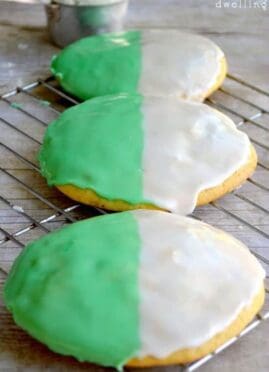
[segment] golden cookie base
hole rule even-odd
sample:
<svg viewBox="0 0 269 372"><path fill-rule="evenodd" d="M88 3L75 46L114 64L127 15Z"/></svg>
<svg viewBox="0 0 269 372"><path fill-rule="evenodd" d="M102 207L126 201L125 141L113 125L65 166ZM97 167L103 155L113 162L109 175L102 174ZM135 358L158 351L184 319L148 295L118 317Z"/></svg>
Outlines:
<svg viewBox="0 0 269 372"><path fill-rule="evenodd" d="M233 322L225 329L200 346L193 348L182 349L177 351L165 358L159 359L150 356L140 359L133 359L128 362L126 366L129 367L149 367L166 365L177 364L184 364L192 362L212 352L229 340L240 333L259 311L264 303L265 293L264 287L263 285L253 300L250 306L244 308Z"/></svg>
<svg viewBox="0 0 269 372"><path fill-rule="evenodd" d="M227 74L228 68L227 60L226 59L224 55L220 61L220 72L216 80L215 84L213 84L211 88L204 94L201 101L205 100L208 97L215 91L220 88Z"/></svg>
<svg viewBox="0 0 269 372"><path fill-rule="evenodd" d="M60 191L70 198L83 204L84 204L113 211L120 211L136 209L162 209L154 205L141 203L133 205L121 200L109 200L101 197L92 190L88 189L84 189L71 185L62 185L57 187ZM257 164L257 156L254 148L251 144L250 156L248 162L222 183L222 184L215 187L204 190L198 195L197 206L207 204L217 199L230 192L241 185L254 171Z"/></svg>

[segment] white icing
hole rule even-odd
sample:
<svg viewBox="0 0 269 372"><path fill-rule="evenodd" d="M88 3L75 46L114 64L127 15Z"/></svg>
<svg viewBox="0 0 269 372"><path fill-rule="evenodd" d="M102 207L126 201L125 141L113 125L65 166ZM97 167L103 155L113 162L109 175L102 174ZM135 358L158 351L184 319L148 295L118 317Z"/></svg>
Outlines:
<svg viewBox="0 0 269 372"><path fill-rule="evenodd" d="M192 34L188 34L177 31L148 30L142 32L142 68L139 86L139 91L144 94L149 95L171 95L181 98L202 101L205 95L216 82L221 72L221 66L220 62L224 55L220 48L210 40L201 36Z"/></svg>
<svg viewBox="0 0 269 372"><path fill-rule="evenodd" d="M204 104L179 100L174 97L145 97L143 103L143 118L144 140L143 163L143 191L145 199L167 210L180 214L187 214L192 212L195 207L198 195L202 190L219 185L248 161L250 150L250 143L246 134L238 130L228 117Z"/></svg>
<svg viewBox="0 0 269 372"><path fill-rule="evenodd" d="M139 276L140 300L140 330L141 348L137 356L142 357L149 355L162 358L180 349L199 346L224 329L235 319L243 308L250 305L262 286L265 272L257 260L242 243L225 233L206 224L192 219L163 212L139 210L132 212L138 222L141 240L141 246Z"/></svg>

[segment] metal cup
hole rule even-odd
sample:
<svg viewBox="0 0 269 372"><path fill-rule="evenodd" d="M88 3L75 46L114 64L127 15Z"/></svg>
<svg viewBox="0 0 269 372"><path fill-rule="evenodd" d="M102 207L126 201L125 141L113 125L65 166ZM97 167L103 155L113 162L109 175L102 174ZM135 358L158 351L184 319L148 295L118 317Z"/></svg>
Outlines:
<svg viewBox="0 0 269 372"><path fill-rule="evenodd" d="M88 35L99 34L105 32L109 32L120 31L122 28L123 19L127 9L128 4L128 0L105 0L93 2L90 0L77 1L76 4L70 4L70 1L66 0L61 0L45 5L47 17L49 33L52 40L58 46L63 47L79 39Z"/></svg>

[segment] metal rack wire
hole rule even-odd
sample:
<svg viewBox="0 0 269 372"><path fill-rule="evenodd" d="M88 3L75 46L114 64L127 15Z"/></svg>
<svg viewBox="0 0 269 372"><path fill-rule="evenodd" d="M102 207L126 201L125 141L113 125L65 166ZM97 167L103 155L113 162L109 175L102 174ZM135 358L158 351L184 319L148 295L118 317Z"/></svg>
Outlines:
<svg viewBox="0 0 269 372"><path fill-rule="evenodd" d="M16 167L10 169L8 165L0 168L1 175L6 178L11 191L13 187L27 193L29 200L38 202L45 206L47 215L41 218L34 216L31 209L17 204L17 200L22 203L23 197L12 197L8 190L2 188L3 195L0 195L0 202L22 217L23 227L10 231L4 223L0 228L0 270L7 275L10 260L1 259L2 254L5 258L6 243L11 243L14 251L14 258L30 239L27 235L33 231L39 230L39 234L45 234L63 224L74 222L82 218L107 213L101 209L84 207L78 204L71 204L69 200L59 194L47 196L49 188L43 185L35 187L33 179L40 180L39 169L34 157L28 154L34 154L41 143L42 135L48 123L67 107L79 103L75 98L62 91L53 78L47 78L18 88L1 96L0 103L0 123L2 128L21 139L14 145L5 140L9 135L3 136L0 143L0 147L11 163L17 163ZM269 93L233 75L228 75L224 86L207 101L208 104L230 115L241 129L246 131L254 144L259 156L259 160L256 175L250 178L243 187L235 191L228 196L203 208L197 208L192 217L203 220L230 232L241 240L245 241L269 273L269 145L269 127L267 122L269 118ZM201 359L181 369L189 372L196 370L215 356L269 318L269 309L259 313L254 320L245 330L212 353ZM14 169L31 172L29 177L25 179L14 172ZM27 147L21 145L27 142ZM31 122L30 127L25 124Z"/></svg>

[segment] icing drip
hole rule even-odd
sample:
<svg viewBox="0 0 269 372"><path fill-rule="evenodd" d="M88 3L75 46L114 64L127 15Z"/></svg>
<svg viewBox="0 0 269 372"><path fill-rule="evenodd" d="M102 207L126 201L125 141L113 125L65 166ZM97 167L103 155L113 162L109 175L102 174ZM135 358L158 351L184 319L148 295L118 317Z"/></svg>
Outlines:
<svg viewBox="0 0 269 372"><path fill-rule="evenodd" d="M156 205L175 213L184 214L191 213L195 207L197 198L200 191L219 185L248 161L250 149L250 143L246 134L237 130L231 119L206 105L192 102L180 101L172 97L145 97L143 107L144 126L143 177L143 195L146 200L150 200Z"/></svg>
<svg viewBox="0 0 269 372"><path fill-rule="evenodd" d="M201 345L219 332L223 331L238 315L243 308L251 304L255 296L262 286L265 273L258 261L243 244L231 236L208 225L192 219L161 212L137 210L132 213L138 221L141 240L141 247L139 273L140 301L140 333L141 343L140 350L137 356L141 357L150 355L160 358L166 357L173 352L182 349Z"/></svg>

